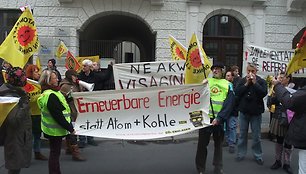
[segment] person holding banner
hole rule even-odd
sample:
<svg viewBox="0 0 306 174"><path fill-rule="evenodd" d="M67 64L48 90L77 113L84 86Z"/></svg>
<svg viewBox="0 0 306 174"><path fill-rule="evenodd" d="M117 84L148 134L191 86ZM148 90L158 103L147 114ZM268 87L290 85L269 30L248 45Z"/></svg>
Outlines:
<svg viewBox="0 0 306 174"><path fill-rule="evenodd" d="M75 106L74 101L71 95L72 92L78 92L82 91L81 88L78 83L77 73L74 69L70 69L65 72L65 77L60 84L60 90L65 97L67 102L69 105L71 112L71 118L72 122L75 122L78 114L77 110ZM85 158L81 156L79 146L78 148L77 139L77 135L73 135L69 134L66 137L66 154L70 154L72 155L72 159L76 161L83 161L87 160Z"/></svg>
<svg viewBox="0 0 306 174"><path fill-rule="evenodd" d="M270 100L270 105L275 105L275 109L272 115L271 121L270 128L271 133L276 136L275 153L275 163L270 167L273 171L281 167L289 174L293 173L291 168L290 165L291 161L292 145L288 144L284 141L285 136L286 136L289 124L286 111L280 102L276 97L274 92L273 91ZM279 72L281 73L277 76L277 80L280 81L281 85L287 87L291 81L292 77L291 75L286 76L284 72ZM282 162L283 159L283 164Z"/></svg>
<svg viewBox="0 0 306 174"><path fill-rule="evenodd" d="M213 135L214 143L214 155L213 159L214 171L215 174L223 174L223 166L222 157L223 159L222 150L222 145L224 137L224 129L223 122L225 122L229 116L232 110L234 101L235 100L233 90L232 84L223 78L223 69L224 67L221 63L215 62L211 68L214 77L203 80L203 84L208 82L210 90L211 98L211 106L209 111L209 115L211 120L212 125L201 129L199 131L198 143L196 157L196 167L199 174L204 173L206 168L207 150L208 145L210 140L211 134Z"/></svg>
<svg viewBox="0 0 306 174"><path fill-rule="evenodd" d="M238 144L237 148L238 152L237 154L236 161L242 161L247 153L247 147L249 123L251 126L253 142L252 147L253 155L257 164L259 165L263 165L262 149L260 137L261 135L261 130L262 114L264 111L264 104L263 99L267 94L267 84L265 80L256 75L258 70L257 69L257 65L253 63L249 63L246 68L247 74L244 78L241 79L236 88L235 91L236 96L239 98L238 110L240 111L239 119L240 133L238 140Z"/></svg>
<svg viewBox="0 0 306 174"><path fill-rule="evenodd" d="M26 79L25 72L20 68L18 67L8 68L6 77L7 83L4 83L0 88L0 97L16 97L20 98L18 103L12 109L8 114L4 122L1 127L1 139L4 138L4 154L5 166L8 170L8 174L19 174L22 168L28 168L31 162L32 146L32 133L31 120L30 113L29 100L28 96L22 87L26 86ZM5 109L10 109L9 107ZM4 136L2 133L3 130Z"/></svg>
<svg viewBox="0 0 306 174"><path fill-rule="evenodd" d="M94 91L101 90L103 89L99 84L102 84L102 87L103 87L103 82L109 79L110 78L113 71L112 64L108 65L108 72L104 74L105 73L95 72L93 70L93 63L91 60L87 59L86 59L82 61L83 68L81 72L80 72L78 76L79 80L81 80L87 83L93 83L95 84ZM96 146L98 145L92 136L79 136L80 141L79 142L79 146L80 148L84 148L86 144L86 138L87 140L87 144L94 146ZM84 88L84 91L88 91L88 90ZM98 89L97 87L98 85Z"/></svg>
<svg viewBox="0 0 306 174"><path fill-rule="evenodd" d="M70 114L71 112L68 104L64 96L60 91L60 87L58 85L58 77L56 72L51 70L44 70L39 80L43 92L38 99L38 104L41 110L42 115L41 120L41 126L45 137L49 139L50 151L48 166L50 174L61 174L59 161L61 150L62 138L68 135L68 133L75 134L75 131L71 123L71 119Z"/></svg>
<svg viewBox="0 0 306 174"><path fill-rule="evenodd" d="M299 149L299 169L298 174L305 174L306 172L306 116L306 112L305 108L306 98L306 86L303 87L299 89L294 93L289 92L286 88L286 87L282 85L279 79L272 79L272 83L274 86L273 90L274 90L276 98L277 98L285 109L289 109L295 113L289 125L289 127L287 131L287 135L285 137L285 144L289 144L294 146L294 148Z"/></svg>
<svg viewBox="0 0 306 174"><path fill-rule="evenodd" d="M95 90L108 90L115 89L114 78L112 74L113 74L113 70L112 67L108 67L107 69L104 68L102 69L99 62L93 62L93 70L96 74L97 76L101 76L103 79L103 76L111 76L103 81L99 81L98 83L95 83Z"/></svg>
<svg viewBox="0 0 306 174"><path fill-rule="evenodd" d="M37 100L41 93L41 89L39 84L38 83L38 81L40 77L40 70L36 65L30 64L29 64L26 69L26 76L27 78L32 80L37 81L36 85L35 82L28 81L24 89L27 93L30 99L30 107L32 124L33 144L33 146L34 156L36 160L48 160L48 158L42 154L40 149L41 145L41 132L42 134L41 127L41 112L38 106L37 101Z"/></svg>

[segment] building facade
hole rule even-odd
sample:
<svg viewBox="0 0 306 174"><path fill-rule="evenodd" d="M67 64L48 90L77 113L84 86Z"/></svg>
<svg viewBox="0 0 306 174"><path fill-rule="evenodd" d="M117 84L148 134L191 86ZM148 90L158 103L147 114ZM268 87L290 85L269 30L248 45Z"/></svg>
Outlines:
<svg viewBox="0 0 306 174"><path fill-rule="evenodd" d="M54 58L55 50L62 39L71 52L81 56L98 55L102 58L114 58L118 62L159 61L171 59L168 37L172 35L187 47L192 33L196 33L208 56L223 62L227 65L237 65L242 66L245 62L243 58L247 43L275 49L294 49L306 26L306 0L28 0L23 2L15 0L0 0L2 24L1 33L2 41L13 24L4 20L12 21L18 11L20 6L31 5L38 30L38 34L41 44L41 48L37 55L42 59L44 65L49 58ZM124 42L134 43L127 50ZM58 62L60 66L64 64L64 59ZM135 45L139 49L134 49Z"/></svg>

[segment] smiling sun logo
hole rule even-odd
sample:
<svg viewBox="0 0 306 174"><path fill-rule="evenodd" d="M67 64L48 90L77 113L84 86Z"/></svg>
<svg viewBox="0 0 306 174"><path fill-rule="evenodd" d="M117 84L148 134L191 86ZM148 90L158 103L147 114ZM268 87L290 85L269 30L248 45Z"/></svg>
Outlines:
<svg viewBox="0 0 306 174"><path fill-rule="evenodd" d="M191 51L190 59L190 63L191 63L193 67L197 68L201 67L202 64L199 52L199 49L195 49L192 53Z"/></svg>
<svg viewBox="0 0 306 174"><path fill-rule="evenodd" d="M180 48L176 47L176 55L182 60L186 59L185 58L184 53L183 52Z"/></svg>
<svg viewBox="0 0 306 174"><path fill-rule="evenodd" d="M37 34L37 31L34 19L31 12L30 12L28 8L22 13L22 14L14 26L11 32L13 33L13 39L15 46L21 54L25 55L26 57L31 55L38 50L39 45L40 45Z"/></svg>
<svg viewBox="0 0 306 174"><path fill-rule="evenodd" d="M17 32L18 33L17 36L19 44L25 47L30 43L32 42L35 36L35 29L32 28L28 26L21 26Z"/></svg>

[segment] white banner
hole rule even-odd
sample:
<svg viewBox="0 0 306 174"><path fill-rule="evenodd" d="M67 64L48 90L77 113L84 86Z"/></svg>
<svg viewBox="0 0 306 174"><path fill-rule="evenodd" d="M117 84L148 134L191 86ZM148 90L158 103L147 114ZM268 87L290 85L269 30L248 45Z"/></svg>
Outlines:
<svg viewBox="0 0 306 174"><path fill-rule="evenodd" d="M160 138L178 135L190 132L194 130L202 128L210 124L210 120L208 116L209 102L209 90L207 85L199 84L201 85L182 85L162 87L143 88L139 89L119 90L105 91L83 92L73 93L72 95L75 101L76 107L79 113L75 124L76 134L99 137L118 139L131 139L135 140Z"/></svg>
<svg viewBox="0 0 306 174"><path fill-rule="evenodd" d="M180 61L176 60L176 61L149 62L126 63L122 64L117 64L113 65L115 86L117 90L120 89L131 89L147 87L165 86L178 85L184 84L185 59Z"/></svg>
<svg viewBox="0 0 306 174"><path fill-rule="evenodd" d="M287 68L287 66L292 57L294 53L294 50L278 50L261 47L252 45L248 45L247 47L247 51L245 55L245 59L247 62L251 62L257 64L258 72L256 73L262 77L266 77L268 75L275 75L275 72L283 71L285 72ZM301 69L300 71L292 75L295 77L305 77L306 73L305 69Z"/></svg>

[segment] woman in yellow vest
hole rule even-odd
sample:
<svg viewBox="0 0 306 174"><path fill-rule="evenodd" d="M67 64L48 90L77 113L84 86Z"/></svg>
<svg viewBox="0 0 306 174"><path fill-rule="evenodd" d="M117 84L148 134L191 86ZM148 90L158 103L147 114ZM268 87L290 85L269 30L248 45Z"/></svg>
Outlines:
<svg viewBox="0 0 306 174"><path fill-rule="evenodd" d="M30 99L30 107L32 124L33 144L33 146L34 156L36 160L47 160L49 159L45 156L41 154L40 146L41 146L41 118L41 112L37 104L37 100L41 93L41 89L40 86L37 81L39 80L40 76L39 68L35 65L31 64L27 66L26 71L26 77L32 80L28 80L26 85L23 87L24 89L27 93ZM30 81L33 80L35 81Z"/></svg>
<svg viewBox="0 0 306 174"><path fill-rule="evenodd" d="M61 150L62 138L66 136L69 133L74 134L75 132L71 123L70 114L70 109L68 104L65 98L59 90L57 72L50 70L44 70L40 78L39 83L41 84L42 92L43 92L38 99L38 105L41 110L41 127L45 137L49 139L50 148L49 161L49 174L61 174L59 159Z"/></svg>

